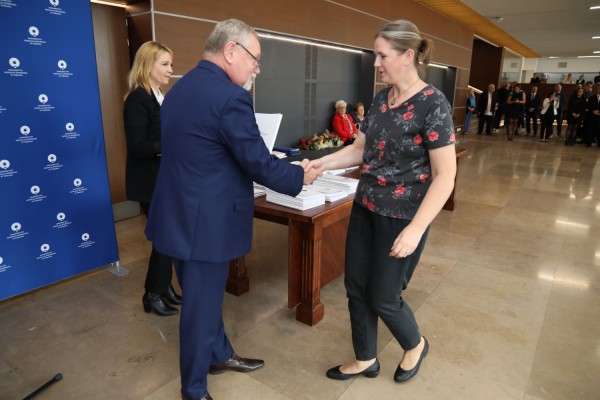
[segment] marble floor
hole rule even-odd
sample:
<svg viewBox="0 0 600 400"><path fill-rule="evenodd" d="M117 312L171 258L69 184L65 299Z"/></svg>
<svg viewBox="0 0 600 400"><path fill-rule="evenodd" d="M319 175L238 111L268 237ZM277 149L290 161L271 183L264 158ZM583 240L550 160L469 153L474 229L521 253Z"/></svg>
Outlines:
<svg viewBox="0 0 600 400"><path fill-rule="evenodd" d="M328 368L353 359L343 279L336 279L322 290L325 318L312 328L295 321L295 311L287 309L287 230L282 226L256 220L253 251L247 258L252 290L241 297L226 295L224 310L225 325L239 355L265 358L266 367L251 374L228 373L209 378L209 389L215 400L240 399L306 400L405 399L485 399L518 400L600 399L600 148L565 147L559 138L546 144L522 135L509 143L502 134L480 136L471 134L459 137L459 146L469 148L469 154L461 160L457 191L457 207L454 212L442 211L432 225L427 247L406 295L431 346L418 376L404 384L395 384L392 377L402 351L382 324L379 334L379 359L383 368L377 379L358 378L347 381L331 381L324 376ZM178 340L178 317L161 317L143 312L141 300L149 247L143 236L144 218L138 217L116 223L121 264L130 274L120 277L103 269L0 303L0 400L21 399L60 372L65 377L36 399L131 399L156 400L179 399Z"/></svg>

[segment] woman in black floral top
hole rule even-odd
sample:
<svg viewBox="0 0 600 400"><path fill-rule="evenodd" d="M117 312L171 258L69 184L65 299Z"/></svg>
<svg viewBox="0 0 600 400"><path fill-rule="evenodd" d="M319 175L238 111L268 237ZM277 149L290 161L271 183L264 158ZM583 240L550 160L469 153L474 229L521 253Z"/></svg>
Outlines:
<svg viewBox="0 0 600 400"><path fill-rule="evenodd" d="M346 244L346 267L345 282L348 298L355 358L354 362L332 368L326 373L329 378L343 380L358 375L373 377L378 375L380 367L377 358L377 329L378 317L382 319L405 351L394 375L395 382L403 382L415 376L430 346L422 335L411 309L401 298L417 265L425 244L429 225L442 208L452 191L456 172L455 141L450 105L442 93L419 78L419 67L428 63L432 44L430 40L422 38L417 27L409 21L401 20L386 24L377 35L374 46L376 58L375 63L381 81L391 85L376 95L354 144L310 163L307 168L332 169L343 168L364 163L351 215Z"/></svg>

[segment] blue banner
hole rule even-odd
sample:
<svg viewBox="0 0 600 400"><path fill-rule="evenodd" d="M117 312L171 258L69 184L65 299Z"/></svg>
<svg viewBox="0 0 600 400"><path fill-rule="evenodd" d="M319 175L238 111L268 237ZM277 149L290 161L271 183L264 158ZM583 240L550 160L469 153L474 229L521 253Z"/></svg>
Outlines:
<svg viewBox="0 0 600 400"><path fill-rule="evenodd" d="M107 173L90 2L82 0L0 0L0 35L2 42L0 49L0 300L32 290L117 261L118 255Z"/></svg>

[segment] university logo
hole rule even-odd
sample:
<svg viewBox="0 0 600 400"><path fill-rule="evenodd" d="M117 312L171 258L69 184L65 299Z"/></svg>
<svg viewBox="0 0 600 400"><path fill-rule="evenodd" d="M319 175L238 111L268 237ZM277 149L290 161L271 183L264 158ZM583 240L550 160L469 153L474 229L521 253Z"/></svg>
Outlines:
<svg viewBox="0 0 600 400"><path fill-rule="evenodd" d="M80 187L82 184L82 180L78 178L76 178L73 182L74 186L76 187Z"/></svg>
<svg viewBox="0 0 600 400"><path fill-rule="evenodd" d="M70 122L66 124L65 128L66 128L68 132L72 132L75 128L74 124Z"/></svg>
<svg viewBox="0 0 600 400"><path fill-rule="evenodd" d="M49 2L52 6L56 7L60 4L59 0L49 0Z"/></svg>
<svg viewBox="0 0 600 400"><path fill-rule="evenodd" d="M31 131L29 127L25 125L20 128L20 133L25 136L29 135Z"/></svg>
<svg viewBox="0 0 600 400"><path fill-rule="evenodd" d="M83 233L81 237L83 241L88 241L90 238L89 234L87 233Z"/></svg>
<svg viewBox="0 0 600 400"><path fill-rule="evenodd" d="M20 60L18 58L14 57L13 57L9 59L9 65L13 68L15 69L19 67L20 65Z"/></svg>
<svg viewBox="0 0 600 400"><path fill-rule="evenodd" d="M0 257L0 265L2 265L4 260L2 259L4 258Z"/></svg>
<svg viewBox="0 0 600 400"><path fill-rule="evenodd" d="M40 249L43 253L47 253L50 249L50 245L45 243L41 245Z"/></svg>
<svg viewBox="0 0 600 400"><path fill-rule="evenodd" d="M50 163L55 163L57 160L57 156L53 154L49 154L47 158Z"/></svg>
<svg viewBox="0 0 600 400"><path fill-rule="evenodd" d="M34 26L30 26L32 27L29 27L29 34L34 38L38 36L39 34L40 33L38 28Z"/></svg>
<svg viewBox="0 0 600 400"><path fill-rule="evenodd" d="M67 218L66 217L65 213L59 212L61 213L58 213L56 217L58 221L63 221Z"/></svg>
<svg viewBox="0 0 600 400"><path fill-rule="evenodd" d="M39 194L41 190L39 186L38 186L35 185L30 188L30 192L34 195L35 195Z"/></svg>
<svg viewBox="0 0 600 400"><path fill-rule="evenodd" d="M59 60L57 64L58 66L61 70L65 70L67 68L67 64L66 61L62 60Z"/></svg>
<svg viewBox="0 0 600 400"><path fill-rule="evenodd" d="M48 101L48 96L44 94L40 94L38 97L39 102L42 104L46 104Z"/></svg>
<svg viewBox="0 0 600 400"><path fill-rule="evenodd" d="M14 222L11 226L11 230L14 232L19 232L21 229L21 224L17 222Z"/></svg>
<svg viewBox="0 0 600 400"><path fill-rule="evenodd" d="M9 168L10 166L10 162L8 160L2 159L4 160L0 160L0 168L5 170Z"/></svg>

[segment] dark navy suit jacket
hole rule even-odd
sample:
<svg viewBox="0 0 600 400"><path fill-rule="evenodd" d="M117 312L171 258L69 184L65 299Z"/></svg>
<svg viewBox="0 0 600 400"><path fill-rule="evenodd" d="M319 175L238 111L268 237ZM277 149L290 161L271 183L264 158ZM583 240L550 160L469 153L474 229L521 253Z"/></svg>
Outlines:
<svg viewBox="0 0 600 400"><path fill-rule="evenodd" d="M204 59L176 83L166 96L161 109L162 138L161 142L162 158L146 230L147 237L159 251L180 260L189 261L222 262L242 256L251 250L254 202L253 181L285 194L295 196L301 191L304 177L303 169L270 155L256 124L251 96L246 90L231 81L222 68Z"/></svg>
<svg viewBox="0 0 600 400"><path fill-rule="evenodd" d="M534 117L538 115L540 111L541 101L543 96L538 92L533 100L531 98L531 93L527 94L526 95L526 100L525 109L528 113L530 108L533 108L533 112L531 113Z"/></svg>

